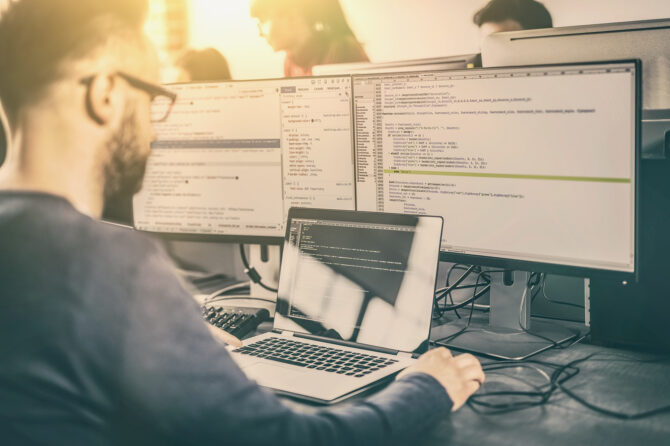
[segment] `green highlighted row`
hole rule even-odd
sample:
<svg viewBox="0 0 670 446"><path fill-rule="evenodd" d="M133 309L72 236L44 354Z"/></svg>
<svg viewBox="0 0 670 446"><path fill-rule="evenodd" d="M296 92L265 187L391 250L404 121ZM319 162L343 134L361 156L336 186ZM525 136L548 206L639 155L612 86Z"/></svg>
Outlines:
<svg viewBox="0 0 670 446"><path fill-rule="evenodd" d="M408 170L401 170L385 169L383 173L392 174L430 175L439 176L470 177L489 178L517 179L536 180L570 181L577 182L591 182L614 183L631 183L631 178L625 178L592 177L572 176L538 175L510 174L484 173L470 172L454 172L432 171Z"/></svg>

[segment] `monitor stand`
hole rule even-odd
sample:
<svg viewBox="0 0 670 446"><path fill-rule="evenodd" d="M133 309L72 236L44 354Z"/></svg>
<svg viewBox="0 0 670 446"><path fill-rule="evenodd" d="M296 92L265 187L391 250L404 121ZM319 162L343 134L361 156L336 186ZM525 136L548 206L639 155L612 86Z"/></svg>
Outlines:
<svg viewBox="0 0 670 446"><path fill-rule="evenodd" d="M531 321L530 316L531 299L530 290L526 291L530 273L519 271L507 271L502 274L493 274L491 278L489 322L477 319L469 322L467 317L432 329L431 336L437 344L456 350L465 351L498 359L515 360L522 360L562 343L577 338L579 334L557 324L538 320Z"/></svg>
<svg viewBox="0 0 670 446"><path fill-rule="evenodd" d="M280 245L255 245L249 245L249 265L254 268L260 275L263 283L272 288L277 289L278 285L280 265ZM277 293L267 290L256 283L250 280L250 296L258 298L264 298L276 301Z"/></svg>

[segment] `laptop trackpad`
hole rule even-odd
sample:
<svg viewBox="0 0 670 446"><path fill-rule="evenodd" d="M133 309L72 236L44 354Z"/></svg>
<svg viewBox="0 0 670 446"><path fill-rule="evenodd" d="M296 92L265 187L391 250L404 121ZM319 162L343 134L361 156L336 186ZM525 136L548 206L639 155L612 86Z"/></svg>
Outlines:
<svg viewBox="0 0 670 446"><path fill-rule="evenodd" d="M289 367L285 367L281 365L277 365L261 363L256 363L242 368L244 372L249 378L257 381L259 385L279 389L294 389L297 382L304 378L305 372Z"/></svg>

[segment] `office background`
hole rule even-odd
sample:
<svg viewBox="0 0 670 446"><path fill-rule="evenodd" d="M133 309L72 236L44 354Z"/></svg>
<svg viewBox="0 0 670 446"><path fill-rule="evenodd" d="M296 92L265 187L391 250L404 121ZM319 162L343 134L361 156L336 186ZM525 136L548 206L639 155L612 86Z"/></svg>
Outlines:
<svg viewBox="0 0 670 446"><path fill-rule="evenodd" d="M352 28L373 62L479 53L480 39L477 28L472 21L472 15L488 1L485 0L340 0ZM147 31L159 48L164 65L163 79L167 82L176 80L177 73L170 62L186 48L215 47L228 59L233 79L282 77L284 53L275 53L260 34L256 22L249 14L249 0L150 0L151 8ZM660 0L543 0L553 17L555 26L565 26L653 19L670 17L670 1ZM224 244L177 242L173 247L172 253L200 268L214 272L225 272L241 279L245 277L236 246Z"/></svg>
<svg viewBox="0 0 670 446"><path fill-rule="evenodd" d="M479 37L477 28L472 22L472 15L488 1L481 0L341 0L351 26L373 62L475 53L479 52ZM189 18L188 23L190 39L189 45L196 47L214 46L222 52L229 61L233 78L250 78L281 77L283 56L272 51L263 38L259 36L254 19L249 16L249 0L225 0L225 17L222 11L221 0L188 0ZM566 26L662 18L670 16L670 3L666 0L543 0L553 17L555 26ZM160 10L167 0L152 0L154 11Z"/></svg>
<svg viewBox="0 0 670 446"><path fill-rule="evenodd" d="M485 0L340 0L352 28L373 62L479 53L479 39L477 27L472 23L472 15L488 1ZM150 15L147 26L148 33L160 49L165 64L164 81L176 79L176 71L167 67L175 54L187 47L214 47L223 53L229 62L234 79L282 77L283 54L274 52L258 32L255 20L249 14L249 0L150 0ZM670 17L670 2L663 0L543 0L551 13L555 27L653 19ZM14 0L0 0L0 14L10 3Z"/></svg>

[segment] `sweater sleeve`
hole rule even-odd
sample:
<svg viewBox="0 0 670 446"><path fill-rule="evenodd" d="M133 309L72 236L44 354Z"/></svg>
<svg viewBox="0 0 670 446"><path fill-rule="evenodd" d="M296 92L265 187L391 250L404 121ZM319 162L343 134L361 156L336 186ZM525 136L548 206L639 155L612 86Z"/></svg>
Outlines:
<svg viewBox="0 0 670 446"><path fill-rule="evenodd" d="M392 444L417 435L451 412L452 402L441 385L429 375L417 373L396 381L371 398L309 413L302 413L288 408L274 395L247 378L234 362L226 349L213 338L199 315L197 304L181 287L167 265L167 259L156 249L139 263L128 295L124 337L120 344L123 361L119 366L120 416L128 418L127 426L135 426L128 435L153 436L177 443L256 445L266 444L293 445L361 445Z"/></svg>

